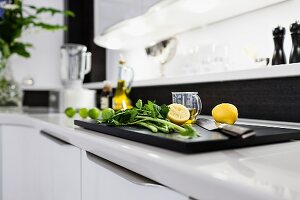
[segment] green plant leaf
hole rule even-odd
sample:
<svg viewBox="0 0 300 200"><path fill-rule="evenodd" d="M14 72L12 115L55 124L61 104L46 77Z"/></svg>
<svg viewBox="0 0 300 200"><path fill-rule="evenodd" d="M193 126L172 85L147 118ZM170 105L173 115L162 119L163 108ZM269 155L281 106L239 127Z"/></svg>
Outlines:
<svg viewBox="0 0 300 200"><path fill-rule="evenodd" d="M36 10L38 8L36 6L32 5L24 5L32 9Z"/></svg>
<svg viewBox="0 0 300 200"><path fill-rule="evenodd" d="M169 108L166 104L162 104L164 105L161 105L161 111L160 112L163 118L166 118L168 114L169 110Z"/></svg>
<svg viewBox="0 0 300 200"><path fill-rule="evenodd" d="M140 109L142 108L143 104L141 99L139 99L136 103L136 107Z"/></svg>
<svg viewBox="0 0 300 200"><path fill-rule="evenodd" d="M52 16L57 13L61 13L63 12L59 10L54 8L44 7L40 7L42 8L37 8L36 10L36 14L45 13L50 13Z"/></svg>
<svg viewBox="0 0 300 200"><path fill-rule="evenodd" d="M48 13L53 16L56 14L62 14L66 16L70 16L73 17L76 15L73 12L68 10L64 11L59 10L54 8L46 7L37 8L33 6L32 6L29 8L35 9L36 13L36 14L47 13Z"/></svg>
<svg viewBox="0 0 300 200"><path fill-rule="evenodd" d="M26 27L30 25L33 25L35 21L33 20L37 19L37 17L33 15L29 15L29 16L23 18L21 22L20 22L22 25Z"/></svg>
<svg viewBox="0 0 300 200"><path fill-rule="evenodd" d="M0 48L2 55L4 58L8 58L11 54L9 46L4 40L0 38Z"/></svg>
<svg viewBox="0 0 300 200"><path fill-rule="evenodd" d="M43 29L52 31L61 29L66 30L67 28L66 26L62 25L55 24L51 24L40 22L35 22L34 25L35 27L39 27Z"/></svg>
<svg viewBox="0 0 300 200"><path fill-rule="evenodd" d="M4 43L6 44L4 44L2 50L3 48L3 52L2 52L4 57L7 58L11 55L10 49L8 44Z"/></svg>
<svg viewBox="0 0 300 200"><path fill-rule="evenodd" d="M62 13L66 16L75 17L75 13L69 10L66 10Z"/></svg>
<svg viewBox="0 0 300 200"><path fill-rule="evenodd" d="M16 42L11 46L11 51L23 57L27 57L26 58L30 57L30 53L26 50L26 48L32 46L32 45L28 43L24 43Z"/></svg>

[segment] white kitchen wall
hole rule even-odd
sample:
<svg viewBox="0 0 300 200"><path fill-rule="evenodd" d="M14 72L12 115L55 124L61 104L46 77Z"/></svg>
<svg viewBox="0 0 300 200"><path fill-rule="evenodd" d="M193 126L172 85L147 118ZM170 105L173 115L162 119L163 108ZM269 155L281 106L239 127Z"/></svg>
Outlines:
<svg viewBox="0 0 300 200"><path fill-rule="evenodd" d="M34 78L34 83L35 87L42 88L57 88L61 86L59 66L60 51L60 47L63 43L63 31L48 32L43 30L38 30L34 29L26 32L23 37L22 40L32 43L34 47L30 49L31 57L27 59L18 56L14 56L12 60L12 66L14 75L17 81L22 82L23 78L30 77ZM41 1L37 0L24 0L24 3L28 4L32 4L37 6L52 7L59 9L64 9L64 0L45 0ZM63 24L64 22L63 16L58 15L53 17L49 16L45 16L45 21L56 24Z"/></svg>
<svg viewBox="0 0 300 200"><path fill-rule="evenodd" d="M284 46L286 55L288 59L291 48L291 39L289 31L289 25L299 18L300 21L300 0L289 0L289 1L271 6L248 13L229 19L190 31L176 36L178 40L178 45L177 52L173 60L166 65L167 76L178 76L196 74L201 74L211 72L229 70L237 70L257 67L253 59L260 58L272 57L273 49L272 29L278 25L286 27L286 37ZM107 50L107 79L112 80L116 80L116 68L119 54L121 53L126 57L128 64L134 68L136 76L134 80L144 80L159 77L159 68L157 63L152 59L147 57L143 48L124 52L124 51Z"/></svg>

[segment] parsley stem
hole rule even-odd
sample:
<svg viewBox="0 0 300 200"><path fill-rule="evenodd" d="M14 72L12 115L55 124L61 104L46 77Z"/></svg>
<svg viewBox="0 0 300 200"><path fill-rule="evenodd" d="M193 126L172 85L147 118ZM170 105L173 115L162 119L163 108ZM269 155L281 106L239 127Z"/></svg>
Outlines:
<svg viewBox="0 0 300 200"><path fill-rule="evenodd" d="M173 128L179 132L180 133L182 133L186 131L186 129L173 123L162 119L149 117L143 116L136 116L136 118L141 119L145 119L150 121L157 122L168 125L169 127Z"/></svg>
<svg viewBox="0 0 300 200"><path fill-rule="evenodd" d="M154 126L145 122L140 122L136 123L137 125L145 127L151 130L151 131L156 133L157 131L158 133L158 129Z"/></svg>

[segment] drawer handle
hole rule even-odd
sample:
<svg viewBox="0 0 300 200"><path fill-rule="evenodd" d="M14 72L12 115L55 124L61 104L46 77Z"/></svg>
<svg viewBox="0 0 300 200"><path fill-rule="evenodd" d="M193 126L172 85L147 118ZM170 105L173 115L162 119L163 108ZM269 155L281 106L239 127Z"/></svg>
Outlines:
<svg viewBox="0 0 300 200"><path fill-rule="evenodd" d="M136 185L143 186L149 186L153 187L166 188L166 187L156 182L138 174L122 167L109 161L99 157L89 152L86 152L87 158L94 163L104 168L122 178Z"/></svg>
<svg viewBox="0 0 300 200"><path fill-rule="evenodd" d="M51 131L45 130L41 130L40 133L48 139L56 143L56 144L63 145L71 145L70 143L66 142L66 141L59 138L55 136L54 135Z"/></svg>

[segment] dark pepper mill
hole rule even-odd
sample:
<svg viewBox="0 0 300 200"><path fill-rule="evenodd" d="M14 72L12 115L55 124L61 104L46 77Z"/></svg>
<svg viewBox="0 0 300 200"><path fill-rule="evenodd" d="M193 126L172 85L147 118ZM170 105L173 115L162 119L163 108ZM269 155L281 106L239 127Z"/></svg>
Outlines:
<svg viewBox="0 0 300 200"><path fill-rule="evenodd" d="M280 26L279 26L274 29L273 30L273 36L275 48L272 59L272 65L275 65L286 64L286 59L283 47L285 31L285 28Z"/></svg>
<svg viewBox="0 0 300 200"><path fill-rule="evenodd" d="M300 26L299 21L294 22L296 23L291 24L290 29L292 41L292 47L289 60L289 63L299 63L300 61Z"/></svg>

